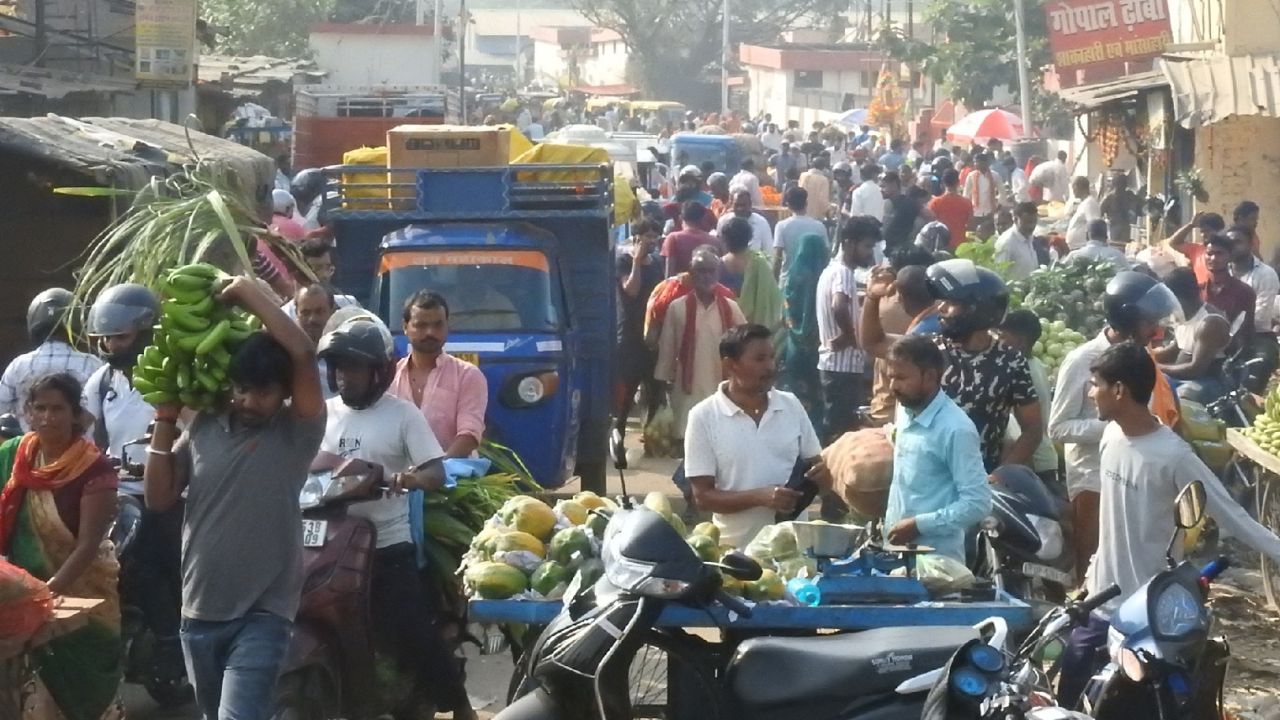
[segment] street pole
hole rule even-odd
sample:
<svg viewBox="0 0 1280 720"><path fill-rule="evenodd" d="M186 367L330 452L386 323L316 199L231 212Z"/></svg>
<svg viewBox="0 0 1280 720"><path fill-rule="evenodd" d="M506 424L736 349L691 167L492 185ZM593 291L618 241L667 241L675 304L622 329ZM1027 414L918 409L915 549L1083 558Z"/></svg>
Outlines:
<svg viewBox="0 0 1280 720"><path fill-rule="evenodd" d="M459 25L456 35L458 44L459 70L459 100L461 120L462 125L468 124L467 100L466 63L465 59L466 41L466 34L469 27L469 20L466 8L466 0L460 0Z"/></svg>
<svg viewBox="0 0 1280 720"><path fill-rule="evenodd" d="M516 88L518 89L522 83L521 70L521 48L522 44L521 23L521 4L520 0L516 0L515 4L516 18L516 44L514 70Z"/></svg>
<svg viewBox="0 0 1280 720"><path fill-rule="evenodd" d="M1029 137L1032 127L1030 84L1027 54L1027 45L1025 29L1025 10L1023 0L1014 0L1016 40L1016 49L1018 57L1018 73L1020 102L1022 118L1023 137Z"/></svg>
<svg viewBox="0 0 1280 720"><path fill-rule="evenodd" d="M729 103L728 68L730 57L730 0L723 0L722 7L722 53L721 92L721 109L722 115L727 115L729 111Z"/></svg>
<svg viewBox="0 0 1280 720"><path fill-rule="evenodd" d="M444 65L444 41L442 35L442 26L443 0L435 0L433 19L433 37L436 45L437 55L437 70L436 83L440 85L440 80L443 73Z"/></svg>

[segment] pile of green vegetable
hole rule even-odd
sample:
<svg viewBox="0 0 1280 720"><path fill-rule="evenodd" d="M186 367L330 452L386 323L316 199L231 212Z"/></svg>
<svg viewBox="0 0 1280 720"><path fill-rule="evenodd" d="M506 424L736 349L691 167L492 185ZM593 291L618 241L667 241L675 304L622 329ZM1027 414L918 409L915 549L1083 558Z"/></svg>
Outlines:
<svg viewBox="0 0 1280 720"><path fill-rule="evenodd" d="M1062 322L1063 326L1087 337L1095 336L1106 323L1101 299L1108 282L1116 273L1115 265L1105 261L1071 263L1039 268L1027 278L1010 282L1011 308L1021 307L1031 310L1044 320Z"/></svg>
<svg viewBox="0 0 1280 720"><path fill-rule="evenodd" d="M1040 321L1042 332L1040 339L1035 343L1032 354L1044 364L1051 383L1055 381L1057 369L1066 355L1087 340L1083 334L1067 327L1065 323L1057 320L1051 321L1042 317Z"/></svg>
<svg viewBox="0 0 1280 720"><path fill-rule="evenodd" d="M152 344L144 349L132 375L133 385L148 403L155 404L180 404L195 411L220 406L231 389L226 367L238 345L247 338L257 325L258 319L217 301L215 294L229 278L216 267L206 264L191 264L174 269L164 276L160 284L164 298L159 321L153 328Z"/></svg>
<svg viewBox="0 0 1280 720"><path fill-rule="evenodd" d="M424 506L425 548L431 570L442 587L456 593L461 592L458 575L463 556L471 546L476 535L483 530L487 522L514 498L538 488L530 473L516 454L507 447L485 440L479 450L479 455L491 463L490 474L477 478L459 478L455 487L426 492Z"/></svg>
<svg viewBox="0 0 1280 720"><path fill-rule="evenodd" d="M1252 425L1244 430L1243 434L1272 455L1280 456L1280 389L1273 388L1266 397L1262 412L1255 417Z"/></svg>

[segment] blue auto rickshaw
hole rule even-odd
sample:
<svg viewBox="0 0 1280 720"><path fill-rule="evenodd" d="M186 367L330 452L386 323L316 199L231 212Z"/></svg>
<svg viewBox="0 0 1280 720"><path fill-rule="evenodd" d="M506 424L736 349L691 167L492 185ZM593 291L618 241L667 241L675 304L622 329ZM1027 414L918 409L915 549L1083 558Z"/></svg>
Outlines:
<svg viewBox="0 0 1280 720"><path fill-rule="evenodd" d="M450 305L450 336L445 350L480 367L490 388L485 437L514 449L540 485L555 488L576 472L586 488L603 491L610 411L610 387L616 316L614 253L609 234L612 205L612 171L606 166L535 166L488 168L430 169L410 171L417 188L416 207L388 209L391 203L344 196L341 181L335 183L339 197L331 216L338 250L339 286L366 301L397 335L397 351L408 352L402 329L402 309L407 298L422 288L440 293Z"/></svg>

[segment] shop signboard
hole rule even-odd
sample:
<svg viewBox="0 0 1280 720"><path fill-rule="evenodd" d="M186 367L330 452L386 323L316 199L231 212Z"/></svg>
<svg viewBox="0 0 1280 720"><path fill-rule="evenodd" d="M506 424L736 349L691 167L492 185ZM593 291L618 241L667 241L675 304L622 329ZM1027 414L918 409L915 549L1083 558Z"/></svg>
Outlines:
<svg viewBox="0 0 1280 720"><path fill-rule="evenodd" d="M1050 0L1044 7L1050 47L1057 72L1063 74L1097 65L1121 66L1125 63L1150 59L1161 55L1172 40L1168 10L1166 0Z"/></svg>
<svg viewBox="0 0 1280 720"><path fill-rule="evenodd" d="M135 25L136 57L135 78L143 85L154 87L180 88L190 85L194 76L196 35L197 0L136 0L136 18Z"/></svg>

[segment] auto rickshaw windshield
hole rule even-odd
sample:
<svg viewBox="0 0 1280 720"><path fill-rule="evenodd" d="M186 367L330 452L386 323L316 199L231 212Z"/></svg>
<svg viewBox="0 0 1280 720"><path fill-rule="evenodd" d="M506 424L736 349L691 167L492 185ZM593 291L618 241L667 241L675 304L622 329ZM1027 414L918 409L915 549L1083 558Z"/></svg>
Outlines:
<svg viewBox="0 0 1280 720"><path fill-rule="evenodd" d="M407 298L421 289L431 290L444 297L449 307L450 332L553 332L559 329L562 315L558 292L553 290L553 279L545 256L535 251L429 252L403 253L413 256L383 267L383 296L387 301L387 316L399 319Z"/></svg>

